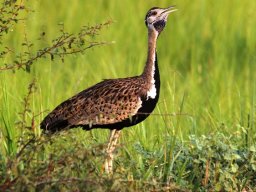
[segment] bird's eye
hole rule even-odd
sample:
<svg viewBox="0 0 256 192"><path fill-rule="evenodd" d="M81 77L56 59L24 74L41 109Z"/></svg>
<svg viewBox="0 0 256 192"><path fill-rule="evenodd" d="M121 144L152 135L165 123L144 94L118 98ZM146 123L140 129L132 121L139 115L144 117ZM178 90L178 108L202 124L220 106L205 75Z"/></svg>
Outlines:
<svg viewBox="0 0 256 192"><path fill-rule="evenodd" d="M155 16L157 13L156 11L153 11L151 15Z"/></svg>

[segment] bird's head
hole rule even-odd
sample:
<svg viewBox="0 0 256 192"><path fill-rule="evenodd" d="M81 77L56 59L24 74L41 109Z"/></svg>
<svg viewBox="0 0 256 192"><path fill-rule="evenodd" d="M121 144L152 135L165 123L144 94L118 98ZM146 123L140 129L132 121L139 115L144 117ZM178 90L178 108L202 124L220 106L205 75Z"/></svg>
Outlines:
<svg viewBox="0 0 256 192"><path fill-rule="evenodd" d="M163 8L155 7L151 8L147 13L145 18L145 22L146 26L150 29L156 30L159 33L163 30L167 21L168 15L172 12L176 11L177 9L174 8L174 6L171 6L167 8Z"/></svg>

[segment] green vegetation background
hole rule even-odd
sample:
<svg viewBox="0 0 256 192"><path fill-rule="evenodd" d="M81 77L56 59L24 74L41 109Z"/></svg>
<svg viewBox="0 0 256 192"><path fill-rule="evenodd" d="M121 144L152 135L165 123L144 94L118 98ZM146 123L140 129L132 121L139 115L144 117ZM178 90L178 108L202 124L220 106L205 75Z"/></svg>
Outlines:
<svg viewBox="0 0 256 192"><path fill-rule="evenodd" d="M183 142L187 142L192 134L199 138L203 135L215 135L222 132L226 137L233 136L238 138L235 143L236 147L255 146L256 130L255 126L256 112L256 19L255 15L256 1L224 0L209 1L201 0L160 1L150 0L145 1L117 0L106 1L102 0L89 1L85 0L64 1L36 0L25 3L35 12L29 12L26 19L13 27L12 31L4 38L1 46L5 44L18 52L23 49L21 45L26 33L28 39L34 43L34 50L43 45L37 45L37 39L43 30L45 34L45 45L51 44L50 40L56 37L59 32L59 23L64 23L65 30L71 33L76 33L83 25L92 25L110 20L115 21L108 28L103 30L95 39L114 43L109 45L93 48L84 53L65 57L64 61L56 59L52 61L48 58L39 60L32 66L30 75L21 69L13 73L9 71L0 71L0 152L3 156L7 156L6 147L8 142L5 137L8 128L12 135L14 152L18 151L17 139L20 131L15 129L15 124L20 118L18 113L22 110L22 99L26 94L28 85L35 76L38 88L31 101L32 111L37 114L46 110L52 110L56 105L80 91L104 79L132 76L140 74L144 66L147 52L147 30L144 24L144 18L148 9L154 6L165 7L175 4L179 10L170 15L165 29L159 38L157 48L162 85L159 103L153 114L144 122L136 126L123 130L120 142L122 146L119 150L119 156L127 155L138 162L142 161L140 156L134 148L134 144L138 143L150 151L158 151L169 138L175 138ZM108 130L94 130L90 132L85 132L80 129L70 131L66 136L56 138L57 142L71 149L74 140L89 148L106 142L108 137ZM45 112L36 117L35 122L38 135L40 122L47 113ZM8 57L1 61L2 65L12 59ZM100 167L100 160L96 166ZM25 117L30 120L32 116Z"/></svg>

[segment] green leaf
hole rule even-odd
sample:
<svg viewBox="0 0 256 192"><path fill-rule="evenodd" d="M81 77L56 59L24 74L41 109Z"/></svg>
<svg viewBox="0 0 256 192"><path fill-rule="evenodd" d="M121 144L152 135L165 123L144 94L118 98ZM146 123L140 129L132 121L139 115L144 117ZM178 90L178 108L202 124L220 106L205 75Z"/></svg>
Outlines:
<svg viewBox="0 0 256 192"><path fill-rule="evenodd" d="M237 164L231 164L231 170L234 174L235 173L237 172L239 167L238 166Z"/></svg>
<svg viewBox="0 0 256 192"><path fill-rule="evenodd" d="M253 144L249 149L251 152L256 152L256 148Z"/></svg>

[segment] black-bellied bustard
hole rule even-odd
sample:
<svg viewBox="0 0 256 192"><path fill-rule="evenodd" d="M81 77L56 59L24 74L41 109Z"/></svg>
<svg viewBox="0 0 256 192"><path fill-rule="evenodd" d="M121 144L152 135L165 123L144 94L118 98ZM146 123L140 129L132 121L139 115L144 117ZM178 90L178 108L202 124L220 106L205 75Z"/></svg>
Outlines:
<svg viewBox="0 0 256 192"><path fill-rule="evenodd" d="M106 151L107 156L105 162L105 170L108 174L112 172L113 152L115 149L120 133L121 129L132 126L139 123L148 117L155 107L159 97L160 85L160 76L158 66L156 50L156 45L157 39L164 28L169 14L175 10L173 6L165 8L152 7L147 13L145 19L145 23L148 29L148 50L146 64L143 72L141 75L132 77L105 80L87 89L86 89L60 104L50 113L49 113L41 123L41 128L52 132L59 131L68 128L79 127L83 127L83 129L88 130L95 128L106 128L111 130L109 141Z"/></svg>

